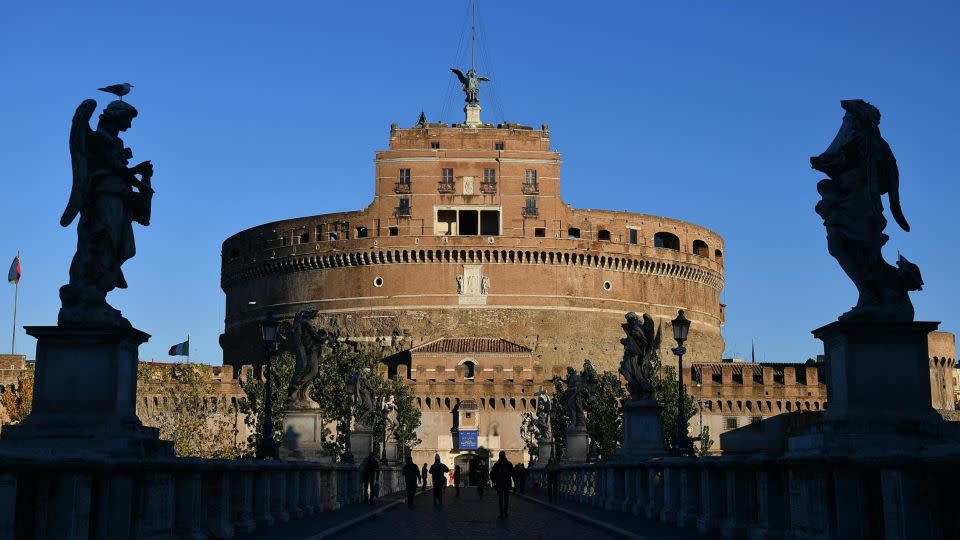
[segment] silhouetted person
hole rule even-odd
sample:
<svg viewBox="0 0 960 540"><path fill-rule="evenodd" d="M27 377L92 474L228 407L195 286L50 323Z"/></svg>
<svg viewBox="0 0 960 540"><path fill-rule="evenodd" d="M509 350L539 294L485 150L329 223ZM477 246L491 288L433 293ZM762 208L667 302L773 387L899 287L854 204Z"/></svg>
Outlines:
<svg viewBox="0 0 960 540"><path fill-rule="evenodd" d="M548 463L545 468L547 479L548 502L556 502L558 499L558 484L560 469L560 467L556 460L552 458Z"/></svg>
<svg viewBox="0 0 960 540"><path fill-rule="evenodd" d="M412 460L412 457L407 456L402 472L405 482L407 501L409 508L413 508L413 502L417 486L421 479L420 469L416 467Z"/></svg>
<svg viewBox="0 0 960 540"><path fill-rule="evenodd" d="M422 488L423 491L426 491L428 482L428 464L424 463L421 470Z"/></svg>
<svg viewBox="0 0 960 540"><path fill-rule="evenodd" d="M513 489L514 493L524 493L524 485L525 481L526 471L522 463L515 464L512 472L513 478Z"/></svg>
<svg viewBox="0 0 960 540"><path fill-rule="evenodd" d="M435 505L438 504L442 505L442 500L443 490L447 482L447 474L450 470L449 467L442 463L439 454L436 454L434 463L429 470L432 480L434 492L434 496L433 501Z"/></svg>
<svg viewBox="0 0 960 540"><path fill-rule="evenodd" d="M483 466L479 468L477 472L478 488L479 498L482 500L484 493L484 491L488 481L487 476L487 467L485 463Z"/></svg>
<svg viewBox="0 0 960 540"><path fill-rule="evenodd" d="M364 464L363 471L364 493L367 498L368 504L372 504L374 496L374 489L380 470L380 466L373 454L371 451L368 457Z"/></svg>
<svg viewBox="0 0 960 540"><path fill-rule="evenodd" d="M494 464L490 474L498 495L498 500L499 516L504 518L508 517L509 495L513 470L513 466L506 456L505 451L500 451L498 461Z"/></svg>
<svg viewBox="0 0 960 540"><path fill-rule="evenodd" d="M460 487L462 476L461 467L458 465L456 465L453 474L453 479L455 490L455 495L458 499L460 495Z"/></svg>

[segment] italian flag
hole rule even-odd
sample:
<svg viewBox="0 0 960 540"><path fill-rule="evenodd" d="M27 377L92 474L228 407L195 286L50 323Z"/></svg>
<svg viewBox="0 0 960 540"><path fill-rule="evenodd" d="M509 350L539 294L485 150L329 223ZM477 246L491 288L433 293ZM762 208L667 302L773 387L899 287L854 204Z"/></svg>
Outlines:
<svg viewBox="0 0 960 540"><path fill-rule="evenodd" d="M186 341L176 345L170 347L168 354L170 356L189 356L189 336Z"/></svg>
<svg viewBox="0 0 960 540"><path fill-rule="evenodd" d="M21 269L21 264L19 254L14 258L12 263L8 272L8 282L11 284L18 285L20 279L22 274Z"/></svg>

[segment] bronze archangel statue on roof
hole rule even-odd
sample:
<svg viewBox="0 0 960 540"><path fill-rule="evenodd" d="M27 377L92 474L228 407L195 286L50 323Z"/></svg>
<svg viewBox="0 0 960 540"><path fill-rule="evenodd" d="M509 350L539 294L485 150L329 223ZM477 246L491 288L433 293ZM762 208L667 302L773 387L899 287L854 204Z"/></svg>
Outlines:
<svg viewBox="0 0 960 540"><path fill-rule="evenodd" d="M476 70L472 67L467 71L466 75L456 68L450 68L453 73L458 77L465 95L465 102L469 105L479 105L479 87L481 82L490 82L489 78L476 75Z"/></svg>
<svg viewBox="0 0 960 540"><path fill-rule="evenodd" d="M62 305L58 319L59 325L89 325L130 326L120 313L106 302L106 294L115 288L126 288L127 284L121 269L122 264L136 254L132 224L136 222L148 227L151 213L153 167L149 160L129 167L132 151L125 147L118 134L130 128L138 112L131 104L119 100L111 102L100 115L96 131L90 130L89 121L98 103L88 98L78 106L73 118L69 141L73 175L72 189L68 203L60 221L65 228L79 215L77 230L77 249L71 264L68 284L59 289Z"/></svg>
<svg viewBox="0 0 960 540"><path fill-rule="evenodd" d="M825 152L810 159L812 167L830 176L818 183L817 189L822 198L816 205L816 212L823 218L827 233L829 253L836 258L844 272L851 278L859 292L858 302L852 309L840 316L840 320L895 321L913 321L914 310L907 291L921 290L923 282L918 266L900 256L895 267L884 261L881 250L889 238L884 232L887 222L883 214L882 195L888 194L892 216L904 231L911 230L900 207L898 166L895 157L879 131L880 113L876 107L862 100L842 100L841 105L846 112L838 134Z"/></svg>

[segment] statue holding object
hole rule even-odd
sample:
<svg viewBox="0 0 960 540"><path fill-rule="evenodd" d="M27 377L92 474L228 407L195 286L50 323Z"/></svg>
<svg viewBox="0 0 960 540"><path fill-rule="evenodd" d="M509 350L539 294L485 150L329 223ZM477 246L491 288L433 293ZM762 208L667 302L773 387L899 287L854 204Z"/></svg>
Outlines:
<svg viewBox="0 0 960 540"><path fill-rule="evenodd" d="M311 385L318 374L320 362L325 353L329 354L336 343L336 338L323 329L315 329L310 320L318 314L317 307L309 306L295 314L291 332L296 355L296 361L294 371L288 388L285 406L288 409L319 409L320 407L309 395Z"/></svg>
<svg viewBox="0 0 960 540"><path fill-rule="evenodd" d="M642 318L635 312L630 312L625 315L626 323L621 325L627 336L620 340L624 348L624 352L619 371L626 381L630 399L635 400L644 400L655 399L655 390L654 383L659 374L660 364L657 352L661 341L661 329L655 325L651 316L643 313Z"/></svg>
<svg viewBox="0 0 960 540"><path fill-rule="evenodd" d="M153 165L148 160L129 168L132 151L124 145L118 134L130 128L138 111L127 102L118 100L110 103L100 115L96 131L90 130L89 121L97 105L95 100L87 99L79 105L73 117L69 141L73 176L70 198L60 221L65 228L79 215L77 230L77 248L70 267L69 283L60 288L61 308L58 319L59 325L112 326L130 327L130 323L106 302L106 294L114 289L128 287L120 266L136 254L132 223L136 222L148 227L151 214Z"/></svg>
<svg viewBox="0 0 960 540"><path fill-rule="evenodd" d="M892 216L905 232L911 229L901 210L899 192L899 173L895 157L879 131L880 113L876 107L862 100L842 100L841 105L846 112L838 134L824 153L809 159L813 168L830 176L818 183L817 189L822 198L816 205L816 212L823 218L827 233L828 250L857 287L859 295L856 305L838 318L842 321L883 321L912 322L915 312L907 292L921 290L923 283L919 267L900 255L895 268L884 260L881 251L889 238L884 232L887 222L883 214L882 195L888 194Z"/></svg>

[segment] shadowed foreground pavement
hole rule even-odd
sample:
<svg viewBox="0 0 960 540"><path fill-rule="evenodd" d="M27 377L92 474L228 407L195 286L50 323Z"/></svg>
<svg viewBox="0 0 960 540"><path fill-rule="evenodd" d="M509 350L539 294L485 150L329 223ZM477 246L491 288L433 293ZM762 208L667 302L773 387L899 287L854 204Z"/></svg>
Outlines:
<svg viewBox="0 0 960 540"><path fill-rule="evenodd" d="M475 540L501 538L521 538L525 540L590 538L600 540L623 538L537 504L512 496L510 500L510 518L498 519L496 491L487 489L481 501L475 488L461 489L461 497L456 499L452 488L447 488L444 494L444 506L433 507L431 493L416 497L414 509L408 509L405 503L391 508L376 516L332 537L338 539L388 539L392 540L454 538L467 538Z"/></svg>

